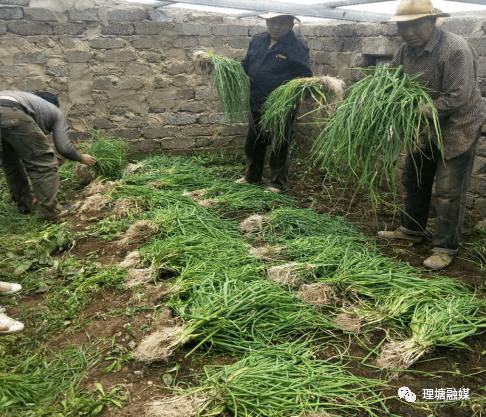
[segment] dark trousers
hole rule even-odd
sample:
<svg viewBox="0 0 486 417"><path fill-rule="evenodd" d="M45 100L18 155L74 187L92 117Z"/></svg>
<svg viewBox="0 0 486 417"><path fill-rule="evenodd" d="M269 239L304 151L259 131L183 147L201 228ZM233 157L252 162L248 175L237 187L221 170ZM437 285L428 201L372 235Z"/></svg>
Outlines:
<svg viewBox="0 0 486 417"><path fill-rule="evenodd" d="M245 177L249 182L258 184L262 182L262 178L267 146L272 145L273 141L272 134L262 129L259 124L261 114L258 112L251 112L247 137L245 145L246 167ZM295 117L295 112L291 111L287 117L284 138L281 144L273 144L270 156L270 177L271 185L278 188L285 189L288 181L289 155L293 124Z"/></svg>
<svg viewBox="0 0 486 417"><path fill-rule="evenodd" d="M427 224L432 194L433 185L435 180L435 199L436 227L432 242L435 247L451 254L455 254L459 246L462 225L464 218L466 195L472 171L477 142L466 152L454 158L444 161L437 146L428 146L421 151L407 156L403 175L403 183L405 191L404 203L404 210L401 216L402 225L408 230L416 232L423 232Z"/></svg>
<svg viewBox="0 0 486 417"><path fill-rule="evenodd" d="M57 202L56 197L58 192L59 180L57 172L58 165L56 155L47 138L32 118L21 110L9 107L0 107L1 119L1 137L2 167L4 171L12 200L16 203L20 211L28 212L32 209L33 203L32 189L44 215L48 215L56 210Z"/></svg>

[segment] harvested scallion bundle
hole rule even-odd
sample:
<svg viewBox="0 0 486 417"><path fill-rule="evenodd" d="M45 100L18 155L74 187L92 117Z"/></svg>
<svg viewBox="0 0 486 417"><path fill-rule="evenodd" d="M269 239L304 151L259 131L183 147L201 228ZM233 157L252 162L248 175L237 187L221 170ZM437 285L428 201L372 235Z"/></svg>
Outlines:
<svg viewBox="0 0 486 417"><path fill-rule="evenodd" d="M117 179L122 178L123 170L127 164L126 149L126 144L122 139L114 138L95 138L94 141L86 151L89 154L96 158L96 164L94 165L94 169L97 175L110 179Z"/></svg>
<svg viewBox="0 0 486 417"><path fill-rule="evenodd" d="M385 345L377 362L380 367L388 369L397 368L407 368L416 361L425 353L435 346L442 345L459 347L463 348L467 346L463 340L468 336L477 333L479 329L486 328L485 307L485 302L476 298L470 294L455 294L430 302L424 302L417 305L410 323L411 338L402 341L392 342Z"/></svg>
<svg viewBox="0 0 486 417"><path fill-rule="evenodd" d="M371 197L377 198L377 187L388 184L393 192L396 192L396 170L399 156L402 152L417 150L420 145L419 137L434 143L441 149L442 143L437 112L433 110L433 117L430 122L421 109L427 104L434 109L432 101L420 79L420 74L402 74L401 67L391 69L384 66L363 70L368 75L350 88L346 97L315 140L312 151L312 159L325 169L329 178L336 178L346 183L351 179L357 179L357 188L366 187Z"/></svg>
<svg viewBox="0 0 486 417"><path fill-rule="evenodd" d="M313 102L314 108L307 113L325 112L329 111L329 104L336 100L341 100L344 92L344 81L327 76L314 76L316 77L298 78L292 79L278 87L269 94L262 108L262 115L260 123L263 128L272 132L274 139L273 146L278 146L283 142L288 120L288 114L297 108L300 102L306 97L310 97Z"/></svg>
<svg viewBox="0 0 486 417"><path fill-rule="evenodd" d="M280 207L268 213L271 223L271 227L273 231L279 233L283 238L292 239L300 236L318 236L337 235L355 237L360 237L358 229L344 218L336 216L331 216L324 213L320 214L311 209L298 209L287 207Z"/></svg>
<svg viewBox="0 0 486 417"><path fill-rule="evenodd" d="M335 328L326 315L320 314L311 305L301 302L292 293L285 290L278 285L257 277L244 279L240 278L223 280L211 276L204 279L199 285L195 285L186 300L172 300L171 305L184 322L184 328L179 338L173 342L172 349L194 340L199 342L193 350L205 343L218 349L234 353L243 353L260 347L281 343L295 337L310 334L307 338L312 338L312 332L329 332Z"/></svg>
<svg viewBox="0 0 486 417"><path fill-rule="evenodd" d="M249 80L243 69L242 65L239 61L220 56L212 53L208 53L213 63L213 69L212 73L217 92L222 105L225 116L227 120L235 122L245 122L249 109Z"/></svg>
<svg viewBox="0 0 486 417"><path fill-rule="evenodd" d="M282 416L325 416L338 415L343 417L360 415L377 416L383 413L383 397L381 393L384 384L381 380L358 377L352 374L342 364L324 360L315 359L311 347L300 342L287 343L269 348L261 348L248 354L240 360L231 365L204 367L206 381L201 381L208 386L206 390L213 393L213 402L202 416L219 415L225 410L236 416L256 417L265 416L271 417Z"/></svg>

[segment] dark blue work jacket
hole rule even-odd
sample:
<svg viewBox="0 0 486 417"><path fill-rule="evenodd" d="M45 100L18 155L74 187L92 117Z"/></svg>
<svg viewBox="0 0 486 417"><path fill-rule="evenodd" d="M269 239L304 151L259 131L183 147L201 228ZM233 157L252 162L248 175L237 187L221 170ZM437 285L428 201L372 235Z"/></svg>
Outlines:
<svg viewBox="0 0 486 417"><path fill-rule="evenodd" d="M309 77L313 75L309 67L309 52L307 47L297 39L294 33L291 31L279 40L270 50L268 47L270 43L270 34L266 32L255 36L250 43L246 56L242 62L244 70L250 79L250 101L251 111L259 112L263 104L270 92L285 82L297 77Z"/></svg>

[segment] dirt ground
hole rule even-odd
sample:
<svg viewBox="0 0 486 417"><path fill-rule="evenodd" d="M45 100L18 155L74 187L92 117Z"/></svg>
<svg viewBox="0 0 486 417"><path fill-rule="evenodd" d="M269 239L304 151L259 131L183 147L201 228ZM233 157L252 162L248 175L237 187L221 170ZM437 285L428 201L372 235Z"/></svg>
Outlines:
<svg viewBox="0 0 486 417"><path fill-rule="evenodd" d="M147 404L168 396L166 375L170 374L177 382L190 384L194 376L208 359L196 354L185 358L183 350L166 362L145 363L138 361L121 362L118 370L107 373L102 370L113 363L112 357L120 357L133 350L133 346L139 344L147 334L158 326L169 325L175 321L169 312L163 309L163 296L157 285L153 285L151 297L147 300L128 293L122 296L106 290L96 298L79 319L82 329L65 333L52 342L54 346L62 346L69 343L81 344L99 338L111 341L102 343L116 351L92 371L82 383L86 388L93 389L95 382L99 382L107 389L118 385L130 398L123 409L107 408L101 415L107 417L147 417ZM414 364L409 371L394 375L386 375L368 361L362 364L362 360L370 353L351 339L350 354L354 359L348 364L354 373L374 378L392 376L394 386L384 392L387 397L386 404L391 413L406 417L468 417L486 415L486 410L472 409L469 401L451 403L430 401L430 410L419 409L398 399L397 388L407 386L421 399L423 389L469 388L471 397L486 396L486 333L467 338L469 349L438 348L427 354ZM374 237L378 229L384 227L391 228L398 225L398 217L386 209L370 210L365 198L354 197L352 204L348 198L330 200L328 196L333 190L323 190L318 173L302 174L300 167L294 162L291 166L290 189L288 193L297 199L302 207L311 207L317 211L344 216L357 225L364 234ZM136 245L121 248L106 241L88 238L78 243L71 253L75 256L96 255L101 263L121 262L129 251L136 249ZM460 255L444 274L462 280L484 294L485 273L477 264ZM384 254L419 267L430 248L430 242L418 245L403 244L398 246L377 241ZM477 237L472 230L474 219L466 217L464 240L466 244ZM377 330L368 337L366 345L378 344L383 338L383 330ZM76 224L76 228L81 230L96 218L84 216ZM111 312L132 307L133 313L129 316L120 316ZM322 357L330 356L332 348L322 346ZM162 314L155 315L155 306L162 307ZM349 340L347 335L342 340Z"/></svg>

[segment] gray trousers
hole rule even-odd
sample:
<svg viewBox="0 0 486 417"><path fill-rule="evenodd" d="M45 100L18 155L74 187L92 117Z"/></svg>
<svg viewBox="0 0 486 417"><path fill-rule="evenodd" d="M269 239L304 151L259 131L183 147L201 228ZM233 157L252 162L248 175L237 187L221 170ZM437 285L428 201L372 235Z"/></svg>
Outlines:
<svg viewBox="0 0 486 417"><path fill-rule="evenodd" d="M21 110L13 107L7 107L1 106L0 111L1 145L0 150L2 154L0 158L12 200L17 204L19 211L28 212L33 208L33 192L41 209L42 215L47 216L56 210L57 202L56 198L59 186L58 169L58 163L55 152L46 136L31 117Z"/></svg>
<svg viewBox="0 0 486 417"><path fill-rule="evenodd" d="M421 151L407 157L403 174L403 182L405 193L403 204L404 208L401 218L402 225L409 231L418 232L423 232L427 225L434 181L435 179L435 196L436 228L432 241L434 247L446 253L455 254L458 250L466 203L466 194L470 181L474 161L476 146L478 141L476 140L469 150L453 159L443 160L439 149L433 145L425 147Z"/></svg>

